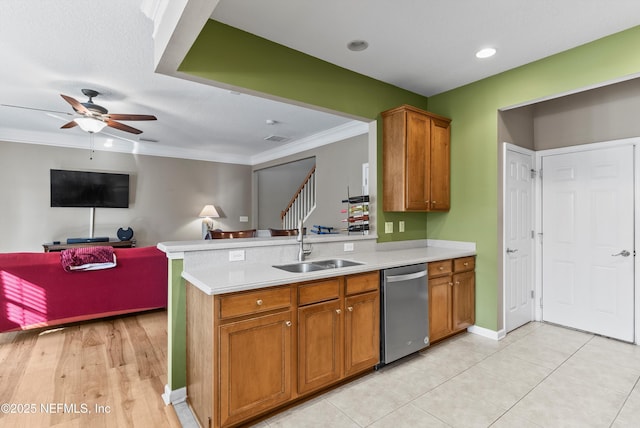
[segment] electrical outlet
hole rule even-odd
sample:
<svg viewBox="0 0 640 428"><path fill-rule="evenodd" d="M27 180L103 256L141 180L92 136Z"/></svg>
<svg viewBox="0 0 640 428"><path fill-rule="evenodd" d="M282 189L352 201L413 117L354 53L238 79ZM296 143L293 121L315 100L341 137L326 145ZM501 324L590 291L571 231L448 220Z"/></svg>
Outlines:
<svg viewBox="0 0 640 428"><path fill-rule="evenodd" d="M403 220L399 221L399 232L405 232L405 221L401 221Z"/></svg>
<svg viewBox="0 0 640 428"><path fill-rule="evenodd" d="M229 261L244 261L245 259L245 251L243 250L231 250L233 251L229 251Z"/></svg>
<svg viewBox="0 0 640 428"><path fill-rule="evenodd" d="M347 252L354 251L354 243L344 243L344 251Z"/></svg>
<svg viewBox="0 0 640 428"><path fill-rule="evenodd" d="M393 222L385 222L385 233L390 234L388 233L393 233L394 228L393 226Z"/></svg>

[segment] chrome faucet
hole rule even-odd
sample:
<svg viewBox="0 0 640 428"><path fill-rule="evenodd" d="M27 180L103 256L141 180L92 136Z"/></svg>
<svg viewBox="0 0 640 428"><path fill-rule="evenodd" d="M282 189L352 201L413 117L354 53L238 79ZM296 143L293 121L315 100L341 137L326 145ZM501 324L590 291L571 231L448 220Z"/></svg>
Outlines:
<svg viewBox="0 0 640 428"><path fill-rule="evenodd" d="M305 256L310 255L312 250L310 248L304 249L304 231L303 220L301 217L298 222L298 233L296 238L299 243L298 257L298 261L301 262L305 260Z"/></svg>

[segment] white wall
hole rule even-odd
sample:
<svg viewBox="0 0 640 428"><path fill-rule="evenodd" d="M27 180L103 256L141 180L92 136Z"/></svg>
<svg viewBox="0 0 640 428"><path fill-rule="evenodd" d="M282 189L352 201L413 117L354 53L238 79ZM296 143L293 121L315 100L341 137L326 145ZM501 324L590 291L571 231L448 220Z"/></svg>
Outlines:
<svg viewBox="0 0 640 428"><path fill-rule="evenodd" d="M369 138L368 134L364 134L337 142L264 164L254 166L254 171L267 167L315 156L316 162L316 199L317 207L306 222L309 231L314 224L338 228L347 226L341 221L346 216L340 213L341 208L347 208L341 202L347 195L347 186L349 186L351 195L360 195L362 191L362 164L369 162Z"/></svg>
<svg viewBox="0 0 640 428"><path fill-rule="evenodd" d="M280 214L287 206L291 199L296 193L304 180L315 165L315 157L311 157L255 171L257 177L258 229L264 229L273 228L277 229L282 228L282 224Z"/></svg>
<svg viewBox="0 0 640 428"><path fill-rule="evenodd" d="M90 208L50 208L49 169L63 169L126 173L130 174L130 207L126 209L96 209L95 236L107 236L115 238L118 227L132 227L138 246L153 246L162 241L201 239L201 220L197 216L205 204L214 204L222 217L215 220L215 227L229 230L247 228L250 223L239 223L239 216L251 216L251 166L97 151L90 161L88 150L55 147L31 144L0 142L0 252L31 251L42 251L42 244L55 240L64 241L70 237L88 237Z"/></svg>

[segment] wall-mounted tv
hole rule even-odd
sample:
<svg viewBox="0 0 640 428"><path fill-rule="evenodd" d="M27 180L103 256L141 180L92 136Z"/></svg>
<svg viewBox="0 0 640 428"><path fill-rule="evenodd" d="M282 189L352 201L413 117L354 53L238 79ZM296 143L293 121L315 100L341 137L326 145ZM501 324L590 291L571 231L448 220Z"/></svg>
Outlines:
<svg viewBox="0 0 640 428"><path fill-rule="evenodd" d="M88 207L111 208L129 208L129 175L125 174L78 171L50 169L51 197L51 207Z"/></svg>

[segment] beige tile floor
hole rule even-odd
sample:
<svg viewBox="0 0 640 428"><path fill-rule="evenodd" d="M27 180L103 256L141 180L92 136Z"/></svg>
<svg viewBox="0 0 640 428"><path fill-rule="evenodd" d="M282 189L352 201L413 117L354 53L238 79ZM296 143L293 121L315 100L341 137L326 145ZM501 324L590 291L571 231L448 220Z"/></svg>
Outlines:
<svg viewBox="0 0 640 428"><path fill-rule="evenodd" d="M374 428L433 427L581 427L640 427L640 347L548 324L530 323L516 330L499 342L466 333L431 347L422 353L411 356L258 424L258 428L295 428L316 427L347 428L370 427Z"/></svg>

